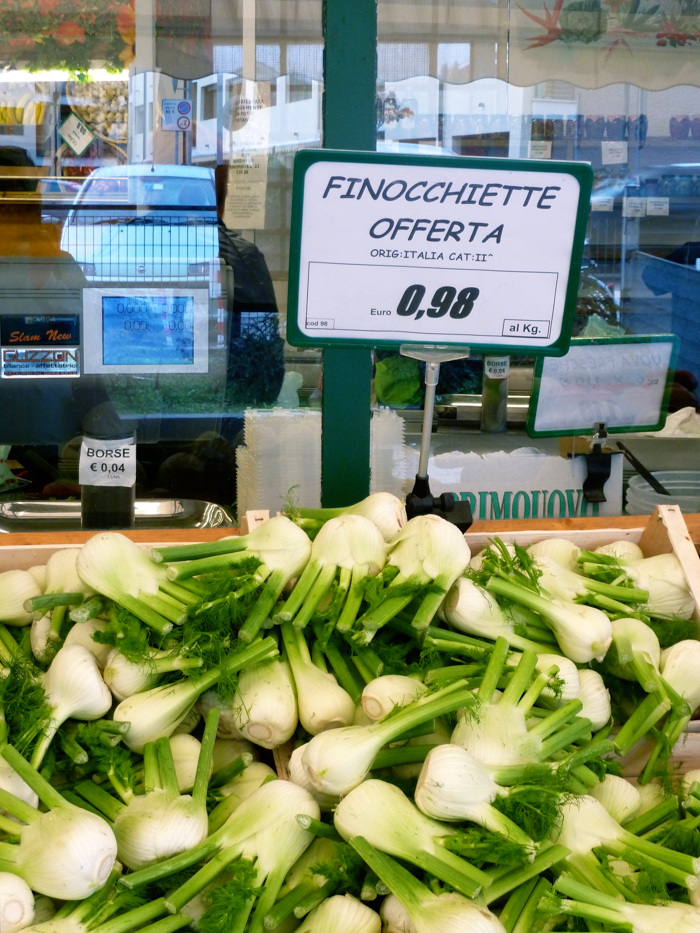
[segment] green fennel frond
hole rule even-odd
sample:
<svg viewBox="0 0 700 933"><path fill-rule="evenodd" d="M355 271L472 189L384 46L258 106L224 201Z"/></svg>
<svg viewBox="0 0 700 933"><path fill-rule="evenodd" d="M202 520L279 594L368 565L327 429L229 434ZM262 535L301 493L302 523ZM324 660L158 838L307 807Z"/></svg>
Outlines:
<svg viewBox="0 0 700 933"><path fill-rule="evenodd" d="M492 805L520 827L533 841L540 841L552 834L561 820L561 808L567 797L557 791L546 789L540 786L524 786L511 789L510 794L494 798Z"/></svg>
<svg viewBox="0 0 700 933"><path fill-rule="evenodd" d="M683 619L675 617L664 619L650 617L648 623L657 636L661 649L663 650L681 641L688 640L697 640L697 623L692 619Z"/></svg>
<svg viewBox="0 0 700 933"><path fill-rule="evenodd" d="M363 861L350 845L339 845L339 851L335 854L332 862L320 862L311 867L312 873L323 877L334 886L334 894L352 893L359 897L367 870Z"/></svg>
<svg viewBox="0 0 700 933"><path fill-rule="evenodd" d="M149 658L150 654L154 647L160 647L156 633L125 609L116 608L111 614L104 631L94 631L93 640L99 644L107 645L118 648L127 661L135 663L142 663ZM155 638L156 642L151 642L151 638Z"/></svg>
<svg viewBox="0 0 700 933"><path fill-rule="evenodd" d="M10 740L19 753L26 757L38 739L51 723L52 711L46 700L46 696L40 678L41 672L30 659L22 655L17 655L10 664L7 675L0 679L0 708L3 709L9 732Z"/></svg>
<svg viewBox="0 0 700 933"><path fill-rule="evenodd" d="M248 901L258 895L261 889L255 886L257 872L253 860L239 859L227 873L228 880L222 885L213 888L205 896L209 906L197 925L199 933L228 933Z"/></svg>
<svg viewBox="0 0 700 933"><path fill-rule="evenodd" d="M528 862L528 853L524 847L519 844L508 839L499 833L494 833L480 827L471 827L463 830L458 830L456 834L443 837L442 842L445 848L465 858L469 861L477 865L487 862L497 865L515 868L525 866Z"/></svg>
<svg viewBox="0 0 700 933"><path fill-rule="evenodd" d="M120 786L128 791L134 792L137 782L131 752L121 744L113 745L105 743L105 734L95 722L80 723L76 731L76 740L88 753L90 762L95 765L96 769L104 772L116 779Z"/></svg>

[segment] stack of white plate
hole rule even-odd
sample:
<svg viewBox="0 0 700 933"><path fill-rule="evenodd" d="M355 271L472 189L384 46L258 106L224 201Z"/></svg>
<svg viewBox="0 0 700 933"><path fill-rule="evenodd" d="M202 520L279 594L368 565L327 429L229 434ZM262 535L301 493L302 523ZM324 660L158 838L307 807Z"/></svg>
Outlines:
<svg viewBox="0 0 700 933"><path fill-rule="evenodd" d="M677 504L682 512L695 513L700 511L700 471L659 471L652 474L667 489L670 495L666 496L654 491L648 483L639 475L635 475L630 479L627 495L626 513L635 515L650 514L658 504Z"/></svg>
<svg viewBox="0 0 700 933"><path fill-rule="evenodd" d="M395 411L388 409L380 409L373 412L371 422L371 468L370 489L371 493L388 492L403 498L406 472L405 431L405 419Z"/></svg>

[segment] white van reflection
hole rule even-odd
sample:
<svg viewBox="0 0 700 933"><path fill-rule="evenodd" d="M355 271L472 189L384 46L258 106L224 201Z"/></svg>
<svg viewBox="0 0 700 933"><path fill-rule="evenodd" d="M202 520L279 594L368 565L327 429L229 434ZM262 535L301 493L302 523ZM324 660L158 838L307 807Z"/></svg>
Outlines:
<svg viewBox="0 0 700 933"><path fill-rule="evenodd" d="M212 169L189 166L159 165L149 166L132 165L128 166L98 168L89 177L76 198L63 227L61 245L80 265L88 281L118 282L208 281L212 262L218 267L218 237L214 173Z"/></svg>

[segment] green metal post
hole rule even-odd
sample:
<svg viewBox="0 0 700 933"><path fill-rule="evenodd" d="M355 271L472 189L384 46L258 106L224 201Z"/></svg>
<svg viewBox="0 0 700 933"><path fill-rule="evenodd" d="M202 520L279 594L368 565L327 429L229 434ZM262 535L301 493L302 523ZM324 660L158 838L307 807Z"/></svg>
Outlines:
<svg viewBox="0 0 700 933"><path fill-rule="evenodd" d="M327 149L374 150L376 138L375 109L377 61L377 0L324 0L325 51L324 70L324 144ZM350 504L364 498L369 492L371 351L364 349L331 349L324 350L322 469L322 500L325 507L336 507Z"/></svg>

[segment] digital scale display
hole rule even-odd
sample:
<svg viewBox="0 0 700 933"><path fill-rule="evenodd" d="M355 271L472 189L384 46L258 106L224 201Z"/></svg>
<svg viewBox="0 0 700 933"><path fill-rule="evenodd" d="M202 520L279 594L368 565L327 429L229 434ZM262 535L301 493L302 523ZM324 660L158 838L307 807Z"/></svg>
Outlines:
<svg viewBox="0 0 700 933"><path fill-rule="evenodd" d="M102 297L102 356L104 365L145 365L154 366L167 365L190 366L194 364L194 300L192 295L149 296L111 295Z"/></svg>
<svg viewBox="0 0 700 933"><path fill-rule="evenodd" d="M208 373L209 325L209 287L195 287L164 283L152 286L135 286L130 283L108 287L83 288L84 370L88 374L111 373L134 374L173 373Z"/></svg>

